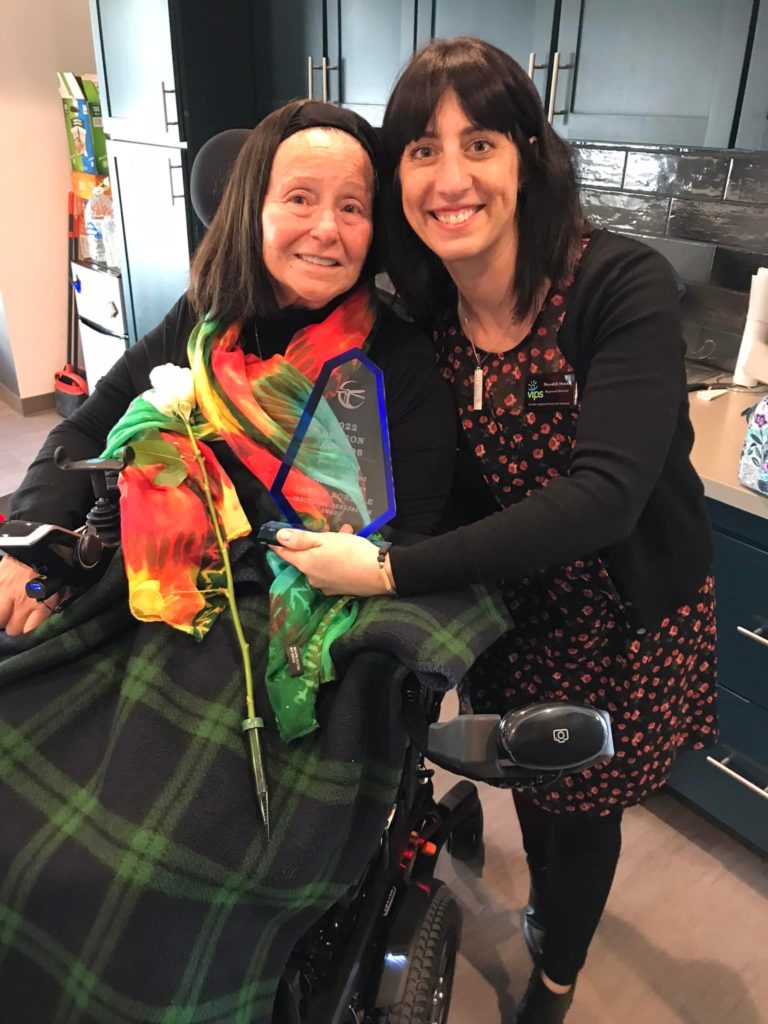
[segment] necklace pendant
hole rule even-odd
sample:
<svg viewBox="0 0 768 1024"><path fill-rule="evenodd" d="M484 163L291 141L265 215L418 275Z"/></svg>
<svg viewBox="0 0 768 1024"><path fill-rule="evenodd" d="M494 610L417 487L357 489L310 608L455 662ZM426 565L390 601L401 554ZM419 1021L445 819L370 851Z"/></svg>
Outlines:
<svg viewBox="0 0 768 1024"><path fill-rule="evenodd" d="M473 378L473 410L478 411L482 409L483 401L484 380L482 368L478 365L474 371Z"/></svg>

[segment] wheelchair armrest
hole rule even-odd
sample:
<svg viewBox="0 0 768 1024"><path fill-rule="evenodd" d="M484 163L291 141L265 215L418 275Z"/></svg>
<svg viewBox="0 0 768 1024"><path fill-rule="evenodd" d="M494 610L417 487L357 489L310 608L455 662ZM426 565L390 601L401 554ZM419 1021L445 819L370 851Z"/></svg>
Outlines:
<svg viewBox="0 0 768 1024"><path fill-rule="evenodd" d="M461 715L446 722L427 722L424 697L417 682L406 685L404 707L407 728L414 742L432 762L456 774L498 785L514 785L550 780L560 775L579 773L597 762L609 759L614 753L609 713L590 706L568 702L542 702L510 711L501 718L497 715Z"/></svg>

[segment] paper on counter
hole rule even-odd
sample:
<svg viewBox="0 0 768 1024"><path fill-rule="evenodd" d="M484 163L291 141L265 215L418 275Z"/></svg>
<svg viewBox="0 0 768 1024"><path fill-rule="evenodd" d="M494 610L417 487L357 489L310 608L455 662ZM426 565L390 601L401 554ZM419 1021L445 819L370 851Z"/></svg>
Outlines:
<svg viewBox="0 0 768 1024"><path fill-rule="evenodd" d="M744 364L744 372L759 382L768 383L768 323L749 320L746 325L744 337L747 341L747 352Z"/></svg>
<svg viewBox="0 0 768 1024"><path fill-rule="evenodd" d="M696 393L699 400L709 402L722 396L728 393L729 388L719 388L721 389L709 388L711 389L701 390Z"/></svg>
<svg viewBox="0 0 768 1024"><path fill-rule="evenodd" d="M733 379L734 384L742 386L753 387L761 381L768 383L768 268L761 267L752 278L747 318L740 347Z"/></svg>

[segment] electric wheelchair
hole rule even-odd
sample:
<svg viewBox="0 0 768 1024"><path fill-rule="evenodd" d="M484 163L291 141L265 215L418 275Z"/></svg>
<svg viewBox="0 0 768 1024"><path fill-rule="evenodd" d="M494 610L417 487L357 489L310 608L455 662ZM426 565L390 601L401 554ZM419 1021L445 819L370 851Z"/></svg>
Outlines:
<svg viewBox="0 0 768 1024"><path fill-rule="evenodd" d="M455 897L435 876L435 866L442 847L462 861L483 858L483 814L478 792L470 778L504 787L550 781L565 773L579 772L614 753L608 713L581 705L558 703L530 705L504 715L469 715L438 723L440 696L424 690L412 675L403 686L403 714L409 737L399 789L378 848L357 883L305 934L293 950L277 991L273 1022L281 1024L446 1024L455 963L460 941L461 913ZM42 600L66 584L80 585L98 577L111 550L119 544L119 518L115 490L104 471L117 473L132 456L127 448L122 459L72 462L60 448L55 459L62 469L90 471L97 499L81 531L70 531L43 524L16 522L0 524L0 551L34 567L41 574L27 585L29 596ZM426 759L465 778L436 800Z"/></svg>

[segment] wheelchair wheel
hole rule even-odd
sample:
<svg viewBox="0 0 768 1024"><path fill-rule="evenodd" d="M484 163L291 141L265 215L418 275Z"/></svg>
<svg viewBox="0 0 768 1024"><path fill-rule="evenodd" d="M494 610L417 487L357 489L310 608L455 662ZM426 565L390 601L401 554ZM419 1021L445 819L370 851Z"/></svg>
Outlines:
<svg viewBox="0 0 768 1024"><path fill-rule="evenodd" d="M483 835L484 822L482 806L478 799L476 807L468 818L464 820L451 832L446 841L446 848L452 857L464 862L469 862L481 860L484 852Z"/></svg>
<svg viewBox="0 0 768 1024"><path fill-rule="evenodd" d="M416 936L405 984L405 992L401 1002L388 1008L380 1018L381 1024L446 1024L448 1015L461 927L460 908L455 898L447 887L441 885L436 890Z"/></svg>

